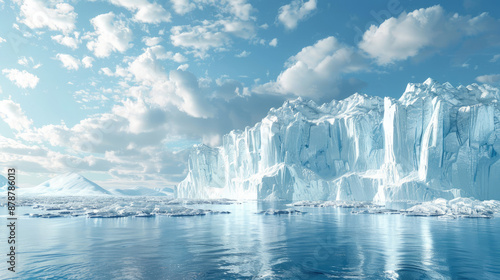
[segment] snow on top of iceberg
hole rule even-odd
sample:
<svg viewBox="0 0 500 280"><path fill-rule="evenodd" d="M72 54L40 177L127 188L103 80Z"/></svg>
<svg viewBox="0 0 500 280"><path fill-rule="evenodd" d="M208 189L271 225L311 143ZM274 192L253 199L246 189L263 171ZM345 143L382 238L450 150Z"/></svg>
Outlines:
<svg viewBox="0 0 500 280"><path fill-rule="evenodd" d="M405 105L409 105L422 98L432 98L437 97L454 105L474 105L482 103L489 103L493 102L496 103L500 98L500 90L487 84L477 85L479 84L474 83L465 87L461 85L457 87L455 87L448 82L442 83L442 84L430 78L422 83L408 83L405 91L399 100L399 101Z"/></svg>

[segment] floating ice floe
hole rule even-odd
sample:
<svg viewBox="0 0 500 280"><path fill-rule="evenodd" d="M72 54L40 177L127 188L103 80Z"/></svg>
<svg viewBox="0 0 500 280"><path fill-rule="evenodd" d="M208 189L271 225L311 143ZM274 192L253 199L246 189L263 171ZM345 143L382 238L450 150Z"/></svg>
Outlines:
<svg viewBox="0 0 500 280"><path fill-rule="evenodd" d="M400 214L408 216L427 216L425 217L433 216L441 218L448 218L452 219L459 218L493 218L495 214L500 212L500 201L491 200L483 201L470 198L457 198L452 200L438 199L428 202L424 202L403 210L377 209L370 209L356 210L351 213L358 214Z"/></svg>
<svg viewBox="0 0 500 280"><path fill-rule="evenodd" d="M25 215L34 218L53 218L68 217L85 216L89 218L109 218L136 217L140 218L153 217L159 215L174 217L195 216L201 216L211 214L229 214L229 211L216 211L208 209L194 209L183 206L185 205L208 204L228 204L233 203L227 200L222 200L212 201L208 200L198 201L173 200L162 197L152 197L139 199L128 197L114 197L110 196L104 197L48 197L20 199L18 206L31 206L37 213L28 213Z"/></svg>
<svg viewBox="0 0 500 280"><path fill-rule="evenodd" d="M288 206L297 207L327 207L348 208L375 208L384 207L381 205L375 204L371 202L361 201L300 201L292 203L286 205Z"/></svg>

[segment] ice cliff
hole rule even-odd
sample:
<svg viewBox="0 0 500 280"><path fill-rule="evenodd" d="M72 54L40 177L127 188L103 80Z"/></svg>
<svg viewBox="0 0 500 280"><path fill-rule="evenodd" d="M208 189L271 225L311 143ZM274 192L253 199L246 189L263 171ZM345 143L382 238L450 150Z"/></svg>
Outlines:
<svg viewBox="0 0 500 280"><path fill-rule="evenodd" d="M473 85L454 87L448 83L440 84L428 78L424 83L409 84L400 99L373 97L360 94L355 94L343 100L320 105L300 99L285 102L281 108L271 110L261 122L242 131L232 131L223 137L222 146L214 148L202 145L196 146L190 154L188 175L176 188L176 197L187 198L281 199L288 200L340 200L387 201L407 200L426 201L437 198L474 197L478 199L500 199L500 134L499 89L486 85Z"/></svg>

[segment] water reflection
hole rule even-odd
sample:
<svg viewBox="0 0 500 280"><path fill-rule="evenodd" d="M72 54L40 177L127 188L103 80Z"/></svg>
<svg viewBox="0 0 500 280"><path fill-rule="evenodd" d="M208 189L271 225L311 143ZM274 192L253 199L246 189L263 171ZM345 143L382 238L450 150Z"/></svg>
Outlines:
<svg viewBox="0 0 500 280"><path fill-rule="evenodd" d="M211 215L196 217L171 217L100 219L88 219L83 217L59 219L21 219L20 224L20 267L22 271L15 276L22 278L41 278L45 276L65 278L102 279L281 279L323 279L327 277L374 279L445 279L453 278L492 279L500 277L499 219L483 220L466 219L446 220L430 217L410 217L399 215L354 215L347 209L325 208L296 208L309 213L302 215L256 215L260 210L288 208L282 203L268 203L263 202L231 205L212 205L198 206L218 210L230 210L230 215ZM0 277L9 279L3 270ZM6 243L2 235L0 242Z"/></svg>

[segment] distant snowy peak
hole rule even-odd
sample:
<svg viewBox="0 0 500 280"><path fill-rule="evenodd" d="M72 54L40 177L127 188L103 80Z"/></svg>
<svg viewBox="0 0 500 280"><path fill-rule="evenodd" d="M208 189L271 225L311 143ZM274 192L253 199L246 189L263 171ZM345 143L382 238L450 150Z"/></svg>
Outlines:
<svg viewBox="0 0 500 280"><path fill-rule="evenodd" d="M22 189L26 194L30 195L53 196L96 196L111 195L111 193L93 182L89 180L81 175L74 173L67 173L51 179L33 188L27 189Z"/></svg>
<svg viewBox="0 0 500 280"><path fill-rule="evenodd" d="M8 184L8 182L7 178L1 175L0 176L0 187L2 187Z"/></svg>
<svg viewBox="0 0 500 280"><path fill-rule="evenodd" d="M167 196L167 194L163 192L153 189L145 187L139 186L138 187L123 189L114 189L110 190L112 194L122 196Z"/></svg>

